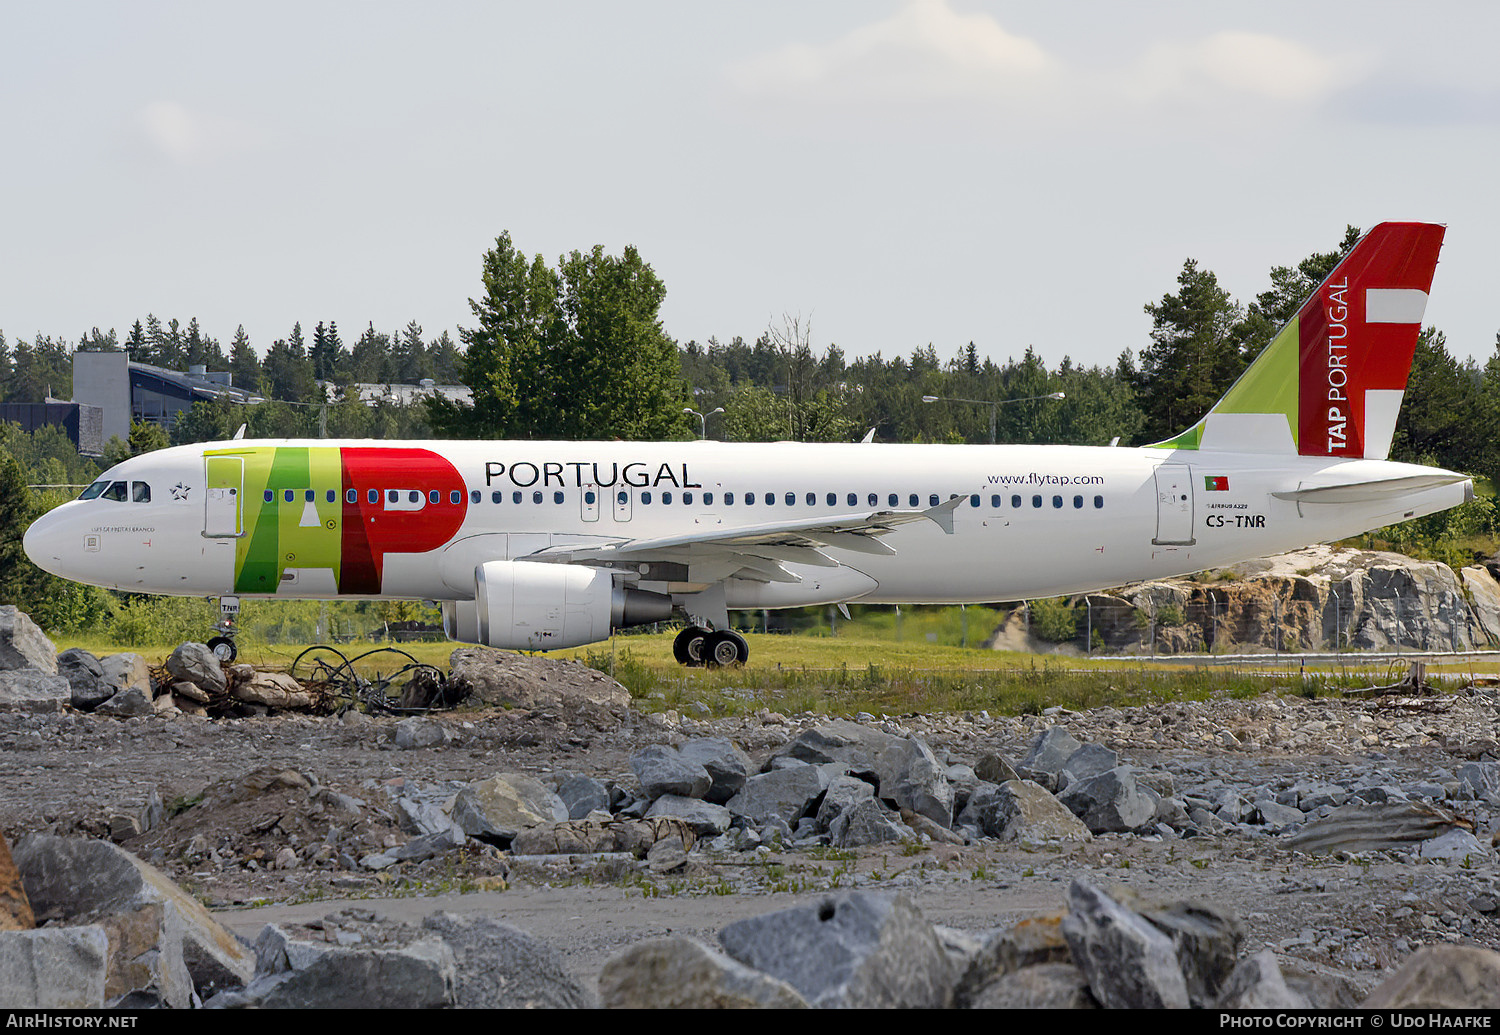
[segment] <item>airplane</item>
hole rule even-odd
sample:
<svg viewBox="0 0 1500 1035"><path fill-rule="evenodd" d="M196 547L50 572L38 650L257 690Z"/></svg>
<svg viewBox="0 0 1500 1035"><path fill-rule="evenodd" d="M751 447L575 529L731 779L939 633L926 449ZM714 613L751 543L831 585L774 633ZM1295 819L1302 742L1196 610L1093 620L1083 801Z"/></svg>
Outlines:
<svg viewBox="0 0 1500 1035"><path fill-rule="evenodd" d="M1141 448L1070 446L669 442L232 440L167 448L125 460L26 530L23 547L37 565L64 578L130 592L218 597L231 609L240 597L415 599L438 602L449 638L506 649L549 650L601 642L618 629L685 616L673 653L684 666L743 664L750 649L729 622L729 611L859 603L956 604L1062 596L1197 571L1349 536L1471 501L1473 484L1464 474L1387 459L1445 227L1419 223L1382 223L1362 237L1217 404L1193 428ZM212 643L221 657L234 657L232 636Z"/></svg>

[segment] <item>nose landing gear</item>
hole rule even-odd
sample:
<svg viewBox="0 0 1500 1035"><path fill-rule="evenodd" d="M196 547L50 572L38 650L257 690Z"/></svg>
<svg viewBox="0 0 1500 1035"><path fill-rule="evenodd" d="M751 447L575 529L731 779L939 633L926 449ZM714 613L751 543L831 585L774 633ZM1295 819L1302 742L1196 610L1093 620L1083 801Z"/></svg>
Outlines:
<svg viewBox="0 0 1500 1035"><path fill-rule="evenodd" d="M219 597L221 620L215 627L217 635L207 640L206 646L222 663L232 663L237 657L237 648L233 637L237 634L236 620L239 610L239 601L237 597Z"/></svg>

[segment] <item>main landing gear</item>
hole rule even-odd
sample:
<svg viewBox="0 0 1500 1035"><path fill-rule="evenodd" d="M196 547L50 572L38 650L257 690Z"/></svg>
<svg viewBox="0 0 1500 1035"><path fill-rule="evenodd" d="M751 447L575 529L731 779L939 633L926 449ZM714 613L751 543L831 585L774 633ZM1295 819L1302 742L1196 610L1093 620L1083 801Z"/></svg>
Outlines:
<svg viewBox="0 0 1500 1035"><path fill-rule="evenodd" d="M689 626L681 631L673 642L673 655L679 663L688 667L722 667L732 665L742 665L748 660L749 650L747 641L739 634L731 630L712 631L698 626Z"/></svg>

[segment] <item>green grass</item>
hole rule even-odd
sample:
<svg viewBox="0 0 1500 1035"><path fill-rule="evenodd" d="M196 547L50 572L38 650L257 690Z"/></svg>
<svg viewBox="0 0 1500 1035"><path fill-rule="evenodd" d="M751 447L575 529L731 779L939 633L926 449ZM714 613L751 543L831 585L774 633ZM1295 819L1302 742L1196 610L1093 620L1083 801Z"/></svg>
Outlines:
<svg viewBox="0 0 1500 1035"><path fill-rule="evenodd" d="M744 668L684 669L672 658L673 631L618 636L607 642L552 655L580 660L619 679L642 711L720 716L752 713L763 708L790 714L804 712L834 716L985 711L1000 714L1036 714L1055 705L1073 710L1228 697L1242 699L1273 692L1309 697L1336 695L1343 689L1387 684L1404 675L1404 667L1361 663L1355 655L1301 675L1271 676L1257 670L1174 665L1132 658L1069 657L989 650L857 636L841 628L838 636L747 634L753 660ZM272 646L242 641L240 659L268 668L287 668L304 648L301 644ZM397 645L418 660L445 670L456 643L440 642ZM406 661L387 653L360 663L362 674L391 673ZM95 639L63 638L58 647L81 646L99 655L123 648ZM158 665L173 645L128 647ZM376 648L377 644L353 643L339 646L349 658ZM1468 665L1446 665L1450 679L1467 677ZM1434 665L1428 671L1436 678L1442 671Z"/></svg>

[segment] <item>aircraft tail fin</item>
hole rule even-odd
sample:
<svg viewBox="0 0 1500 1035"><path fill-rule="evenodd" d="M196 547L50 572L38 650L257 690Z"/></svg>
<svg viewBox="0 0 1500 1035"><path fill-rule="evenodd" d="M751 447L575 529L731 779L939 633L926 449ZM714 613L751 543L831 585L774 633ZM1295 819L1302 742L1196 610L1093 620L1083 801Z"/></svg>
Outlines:
<svg viewBox="0 0 1500 1035"><path fill-rule="evenodd" d="M1434 223L1381 223L1364 235L1205 417L1186 432L1155 445L1166 448L1256 452L1384 460L1388 455L1445 229Z"/></svg>

